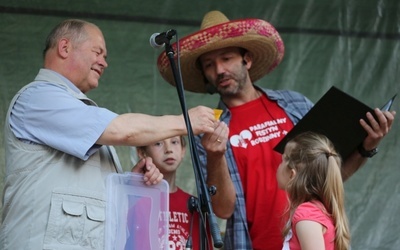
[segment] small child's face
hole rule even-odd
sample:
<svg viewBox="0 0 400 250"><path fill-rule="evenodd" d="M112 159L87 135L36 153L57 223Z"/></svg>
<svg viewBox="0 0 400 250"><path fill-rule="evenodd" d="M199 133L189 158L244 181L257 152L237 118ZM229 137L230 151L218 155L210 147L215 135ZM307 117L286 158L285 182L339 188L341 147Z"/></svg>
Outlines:
<svg viewBox="0 0 400 250"><path fill-rule="evenodd" d="M279 166L277 170L276 176L278 184L279 189L286 189L288 183L293 177L295 173L295 170L289 168L288 163L289 156L290 152L293 147L293 143L287 143L285 147L284 152L282 155L282 161Z"/></svg>
<svg viewBox="0 0 400 250"><path fill-rule="evenodd" d="M153 162L157 167L160 171L160 172L164 174L168 173L175 172L181 163L185 154L185 149L182 144L179 136L160 141L146 147L146 156L150 156L152 158Z"/></svg>

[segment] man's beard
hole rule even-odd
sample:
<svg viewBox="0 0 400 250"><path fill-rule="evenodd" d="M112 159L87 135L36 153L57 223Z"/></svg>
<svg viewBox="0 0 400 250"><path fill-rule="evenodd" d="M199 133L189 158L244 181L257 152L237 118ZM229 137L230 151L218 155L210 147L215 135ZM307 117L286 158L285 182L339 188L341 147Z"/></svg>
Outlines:
<svg viewBox="0 0 400 250"><path fill-rule="evenodd" d="M244 87L246 83L247 77L247 71L245 71L243 66L238 72L240 73L238 74L231 74L227 76L226 74L222 74L218 76L216 82L219 82L220 79L228 78L231 82L233 79L233 83L229 84L228 86L222 87L219 85L217 85L217 92L222 96L226 96L228 97L237 95Z"/></svg>

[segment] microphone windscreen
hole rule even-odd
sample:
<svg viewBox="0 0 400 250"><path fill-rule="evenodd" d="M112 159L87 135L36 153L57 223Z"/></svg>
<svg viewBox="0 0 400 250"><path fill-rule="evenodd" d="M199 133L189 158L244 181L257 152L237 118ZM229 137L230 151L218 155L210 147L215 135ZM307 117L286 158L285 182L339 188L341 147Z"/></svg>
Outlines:
<svg viewBox="0 0 400 250"><path fill-rule="evenodd" d="M157 44L156 39L157 36L161 34L159 33L156 33L152 34L149 40L151 47L155 48L159 48L164 46L164 42L162 45Z"/></svg>

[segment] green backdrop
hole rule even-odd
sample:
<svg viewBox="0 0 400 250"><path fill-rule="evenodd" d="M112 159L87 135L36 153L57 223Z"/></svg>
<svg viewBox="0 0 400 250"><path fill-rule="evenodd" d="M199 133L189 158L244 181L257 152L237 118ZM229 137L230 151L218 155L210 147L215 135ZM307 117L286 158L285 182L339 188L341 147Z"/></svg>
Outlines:
<svg viewBox="0 0 400 250"><path fill-rule="evenodd" d="M256 83L261 86L276 89L290 89L301 92L315 102L333 85L348 93L371 107L379 107L395 93L399 92L400 64L400 2L396 0L341 0L337 1L287 0L243 0L197 1L179 0L147 1L127 0L115 1L93 0L79 1L30 0L10 1L0 0L0 118L0 126L4 127L4 119L10 101L17 90L34 78L42 64L42 53L45 38L52 27L65 18L81 18L96 23L103 31L107 43L109 67L100 82L99 88L87 94L100 105L119 113L139 112L157 115L181 113L176 89L165 82L158 73L156 65L157 56L164 51L151 48L148 41L151 34L172 28L178 31L178 36L182 37L198 29L202 18L206 12L216 9L223 12L231 19L254 17L267 20L277 28L285 42L285 55L282 63L276 70ZM351 222L352 240L352 250L375 249L399 249L400 218L400 139L399 118L397 117L391 132L382 142L379 153L345 183L346 193L346 208ZM197 194L189 154L179 171L178 183L184 190ZM188 108L201 104L212 107L217 105L218 96L185 92ZM124 169L129 170L132 165L131 149L127 147L117 147ZM3 130L0 130L0 176L2 181L4 173L4 145ZM399 99L392 109L399 110ZM0 180L0 192L4 184Z"/></svg>

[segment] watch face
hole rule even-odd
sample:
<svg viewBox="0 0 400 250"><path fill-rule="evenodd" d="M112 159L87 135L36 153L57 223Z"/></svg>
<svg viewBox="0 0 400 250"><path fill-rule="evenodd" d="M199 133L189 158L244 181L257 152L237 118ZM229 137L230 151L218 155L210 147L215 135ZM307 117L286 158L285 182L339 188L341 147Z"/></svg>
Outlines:
<svg viewBox="0 0 400 250"><path fill-rule="evenodd" d="M365 150L363 146L362 145L361 143L358 148L358 150L361 155L361 156L370 158L376 154L378 153L378 148L375 148L369 151Z"/></svg>
<svg viewBox="0 0 400 250"><path fill-rule="evenodd" d="M378 148L374 148L373 150L369 151L370 155L370 157L371 157L378 153Z"/></svg>

